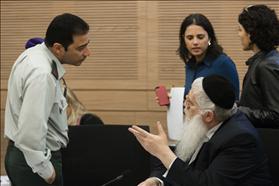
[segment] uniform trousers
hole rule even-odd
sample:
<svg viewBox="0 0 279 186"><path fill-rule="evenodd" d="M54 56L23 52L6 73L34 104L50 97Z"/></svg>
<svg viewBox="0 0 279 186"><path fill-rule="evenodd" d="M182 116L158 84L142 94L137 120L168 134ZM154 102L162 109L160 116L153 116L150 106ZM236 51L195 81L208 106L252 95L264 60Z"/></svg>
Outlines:
<svg viewBox="0 0 279 186"><path fill-rule="evenodd" d="M51 154L51 160L50 160L53 165L56 172L56 176L55 180L52 184L48 184L45 180L36 173L33 172L31 168L27 163L22 152L16 146L15 148L14 142L10 140L8 145L6 154L5 159L5 166L6 172L12 184L12 186L63 186L62 167L62 155L60 150L58 151L52 151Z"/></svg>

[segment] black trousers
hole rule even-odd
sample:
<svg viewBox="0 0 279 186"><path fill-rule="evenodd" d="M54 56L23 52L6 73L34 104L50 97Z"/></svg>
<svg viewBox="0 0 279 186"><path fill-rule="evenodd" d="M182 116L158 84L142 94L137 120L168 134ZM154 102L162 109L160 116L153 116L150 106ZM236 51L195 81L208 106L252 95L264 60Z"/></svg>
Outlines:
<svg viewBox="0 0 279 186"><path fill-rule="evenodd" d="M62 169L62 158L61 151L57 151L53 152L52 153L51 161L53 165L56 172L56 178L53 184L49 184L41 177L36 173L33 173L32 169L28 165L26 161L22 152L18 148L14 146L13 142L9 142L5 158L5 168L8 176L12 184L12 186L63 186Z"/></svg>

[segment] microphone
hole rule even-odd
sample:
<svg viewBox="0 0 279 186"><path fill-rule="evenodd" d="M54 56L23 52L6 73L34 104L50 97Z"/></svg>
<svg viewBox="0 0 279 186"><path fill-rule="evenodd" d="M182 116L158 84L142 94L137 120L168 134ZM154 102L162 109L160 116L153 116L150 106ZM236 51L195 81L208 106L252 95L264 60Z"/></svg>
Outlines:
<svg viewBox="0 0 279 186"><path fill-rule="evenodd" d="M118 181L122 179L126 176L131 172L130 170L126 170L124 171L118 176L111 180L107 182L100 186L107 186Z"/></svg>

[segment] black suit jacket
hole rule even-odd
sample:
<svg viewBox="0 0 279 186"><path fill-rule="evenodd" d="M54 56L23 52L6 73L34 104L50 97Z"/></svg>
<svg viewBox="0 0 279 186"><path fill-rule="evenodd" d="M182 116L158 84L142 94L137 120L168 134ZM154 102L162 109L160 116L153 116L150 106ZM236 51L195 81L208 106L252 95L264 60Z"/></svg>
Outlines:
<svg viewBox="0 0 279 186"><path fill-rule="evenodd" d="M178 158L174 162L170 169L166 178L165 179L160 176L160 178L164 180L165 185L170 185L174 186L178 185L183 186L249 186L268 186L272 185L271 178L268 170L267 159L264 153L257 131L251 124L247 118L242 112L239 111L232 116L229 120L225 121L208 142L204 144L194 162L189 165Z"/></svg>

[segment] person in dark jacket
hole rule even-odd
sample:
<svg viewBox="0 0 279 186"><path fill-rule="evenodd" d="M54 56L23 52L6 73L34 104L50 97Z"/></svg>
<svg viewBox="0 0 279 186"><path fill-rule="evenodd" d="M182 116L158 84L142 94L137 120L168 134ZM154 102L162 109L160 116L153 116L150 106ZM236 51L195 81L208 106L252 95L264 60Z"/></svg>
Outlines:
<svg viewBox="0 0 279 186"><path fill-rule="evenodd" d="M248 70L244 78L242 92L239 104L239 109L245 113L254 125L256 127L279 128L279 52L275 49L279 44L279 22L275 11L264 5L255 5L244 8L240 14L238 19L239 23L239 32L238 34L241 40L243 50L247 51L252 50L254 54L246 63Z"/></svg>
<svg viewBox="0 0 279 186"><path fill-rule="evenodd" d="M158 135L152 134L134 125L128 130L133 133L144 149L160 160L163 164L152 171L152 176L138 185L141 186L156 186L164 184L166 186L259 186L272 186L272 181L268 169L267 158L263 151L262 144L256 130L245 115L241 111L237 111L235 104L235 96L232 84L226 79L221 76L213 75L202 78L197 78L193 83L190 91L186 98L185 105L186 121L182 137L177 145L175 153L169 148L167 136L158 122Z"/></svg>

